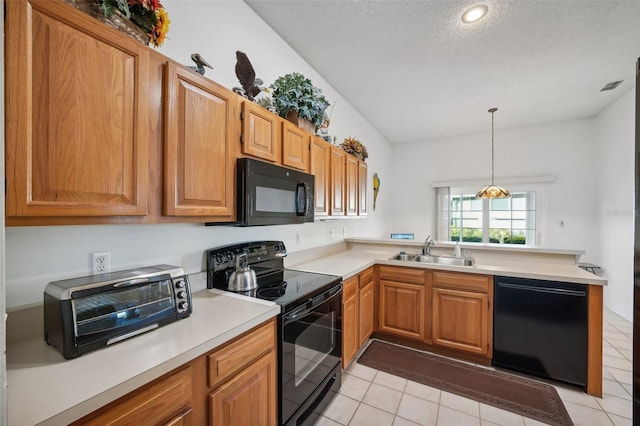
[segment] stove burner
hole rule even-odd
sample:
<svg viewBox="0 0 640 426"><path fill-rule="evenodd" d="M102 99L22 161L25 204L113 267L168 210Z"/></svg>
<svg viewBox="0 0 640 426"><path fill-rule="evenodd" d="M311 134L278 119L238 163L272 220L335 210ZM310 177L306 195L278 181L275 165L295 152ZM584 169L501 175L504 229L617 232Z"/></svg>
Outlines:
<svg viewBox="0 0 640 426"><path fill-rule="evenodd" d="M283 296L286 292L287 283L288 282L284 281L276 285L262 288L258 288L257 297L266 300L275 300Z"/></svg>

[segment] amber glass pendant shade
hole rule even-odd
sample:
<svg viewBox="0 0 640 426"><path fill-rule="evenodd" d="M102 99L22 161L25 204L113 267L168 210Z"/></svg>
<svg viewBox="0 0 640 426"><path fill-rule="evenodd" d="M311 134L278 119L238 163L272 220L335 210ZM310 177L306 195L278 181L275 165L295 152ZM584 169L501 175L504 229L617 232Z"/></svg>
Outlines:
<svg viewBox="0 0 640 426"><path fill-rule="evenodd" d="M492 185L486 187L482 189L476 194L476 198L507 198L511 197L511 193L507 190L501 187L492 184Z"/></svg>
<svg viewBox="0 0 640 426"><path fill-rule="evenodd" d="M494 118L493 120L494 113L498 108L492 108L487 111L490 112L492 117L491 142L491 185L484 188L477 192L476 198L507 198L511 197L511 193L507 190L494 184Z"/></svg>

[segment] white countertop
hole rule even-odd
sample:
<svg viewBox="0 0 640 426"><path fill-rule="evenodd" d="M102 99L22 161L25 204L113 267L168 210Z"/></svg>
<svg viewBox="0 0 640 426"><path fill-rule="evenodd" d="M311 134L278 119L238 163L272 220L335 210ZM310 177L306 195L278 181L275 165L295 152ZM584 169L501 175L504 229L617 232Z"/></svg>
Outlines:
<svg viewBox="0 0 640 426"><path fill-rule="evenodd" d="M459 245L464 249L519 253L546 254L569 255L579 257L585 254L584 250L567 249L559 248L553 248L525 245L506 244L484 243L475 243L463 242ZM348 238L344 240L349 243L361 243L383 245L414 246L420 248L424 246L424 241L418 240L387 239L381 238ZM447 241L437 241L435 245L446 247L453 248L457 242Z"/></svg>
<svg viewBox="0 0 640 426"><path fill-rule="evenodd" d="M361 239L350 239L350 242L366 242L366 245L358 246L327 256L320 257L312 260L294 264L287 263L288 268L312 272L333 274L348 278L375 264L442 270L491 275L501 275L515 277L598 285L607 285L607 280L571 264L558 264L551 261L533 261L529 262L520 260L508 262L505 260L503 264L495 263L479 263L471 267L407 261L387 260L401 250L393 244L389 246L389 242L398 240L386 240L378 245L370 243L377 240ZM575 251L561 250L558 255L573 255ZM544 255L552 255L556 254L543 251Z"/></svg>
<svg viewBox="0 0 640 426"><path fill-rule="evenodd" d="M249 330L280 313L280 307L273 303L217 290L209 290L192 294L193 312L191 316L115 345L86 354L72 360L65 360L61 354L41 340L30 340L10 345L7 349L8 413L8 425L66 424L81 417Z"/></svg>

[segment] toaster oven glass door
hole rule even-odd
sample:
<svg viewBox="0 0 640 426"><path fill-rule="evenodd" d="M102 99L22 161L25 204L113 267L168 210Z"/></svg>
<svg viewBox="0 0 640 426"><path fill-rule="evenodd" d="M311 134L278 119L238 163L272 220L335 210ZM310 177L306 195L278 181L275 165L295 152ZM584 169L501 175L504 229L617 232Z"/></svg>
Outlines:
<svg viewBox="0 0 640 426"><path fill-rule="evenodd" d="M78 337L113 331L117 329L127 330L130 326L137 327L147 323L152 323L162 318L175 313L175 301L172 291L172 282L169 278L161 280L132 285L124 285L119 288L117 283L110 292L104 292L78 298L72 301L73 311L75 318L76 333Z"/></svg>

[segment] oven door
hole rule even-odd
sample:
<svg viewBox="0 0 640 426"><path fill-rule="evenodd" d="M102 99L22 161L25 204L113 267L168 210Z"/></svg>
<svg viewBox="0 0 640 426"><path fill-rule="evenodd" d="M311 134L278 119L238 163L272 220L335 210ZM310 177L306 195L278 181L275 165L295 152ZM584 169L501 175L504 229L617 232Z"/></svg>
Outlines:
<svg viewBox="0 0 640 426"><path fill-rule="evenodd" d="M319 388L326 385L328 376L335 374L335 368L341 364L342 294L342 286L339 284L305 304L284 314L282 320L282 334L281 367L281 424L286 424L293 416L300 417L312 408L318 406L322 401L308 401L312 395L316 400L332 396L326 392L319 392ZM298 424L305 419L299 419Z"/></svg>
<svg viewBox="0 0 640 426"><path fill-rule="evenodd" d="M250 159L244 158L238 160L237 168L238 188L238 224L242 226L291 224L313 221L314 206L313 208L314 179L313 175Z"/></svg>

